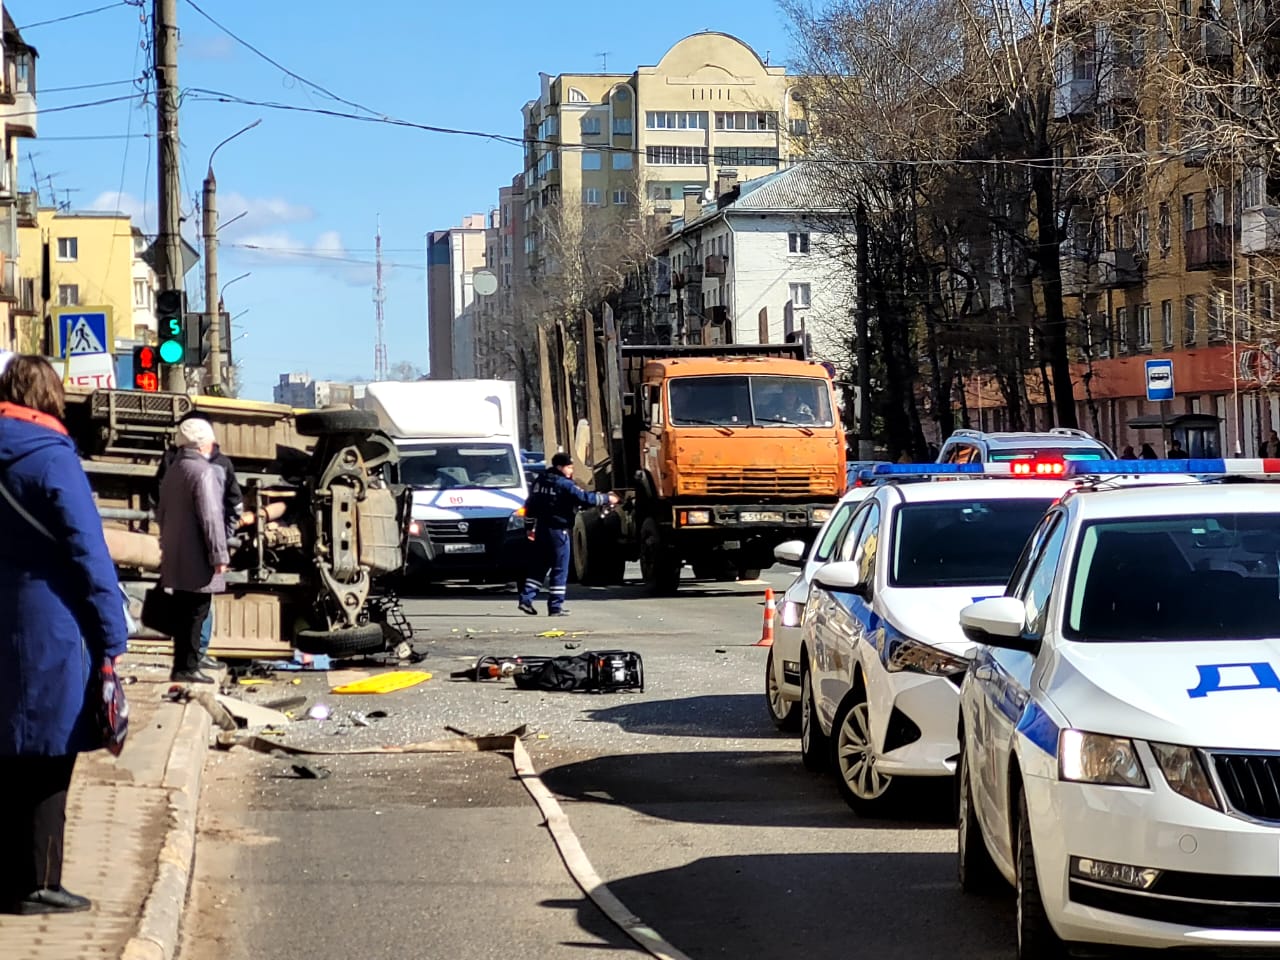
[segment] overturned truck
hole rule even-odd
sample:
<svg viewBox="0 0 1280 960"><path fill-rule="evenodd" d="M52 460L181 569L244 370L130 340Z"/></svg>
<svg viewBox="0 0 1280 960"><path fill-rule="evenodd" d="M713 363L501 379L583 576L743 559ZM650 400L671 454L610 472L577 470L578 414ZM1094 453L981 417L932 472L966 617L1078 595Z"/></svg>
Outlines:
<svg viewBox="0 0 1280 960"><path fill-rule="evenodd" d="M246 522L237 535L225 593L214 598L213 654L231 657L287 656L294 648L307 653L347 656L403 649L412 633L390 585L405 565L410 493L387 481L398 452L370 412L338 408L297 414L282 405L218 398L117 390L78 391L71 387L67 399L67 427L76 442L102 516L108 544L124 587L137 608L158 577L160 550L154 515L158 467L181 419L194 412L213 423L222 450L233 462L243 490Z"/></svg>

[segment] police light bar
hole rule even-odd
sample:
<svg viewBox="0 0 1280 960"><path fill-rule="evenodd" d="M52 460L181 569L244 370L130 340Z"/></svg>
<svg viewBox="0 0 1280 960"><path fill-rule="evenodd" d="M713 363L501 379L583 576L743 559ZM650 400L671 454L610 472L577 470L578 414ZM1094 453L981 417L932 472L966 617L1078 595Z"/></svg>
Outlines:
<svg viewBox="0 0 1280 960"><path fill-rule="evenodd" d="M966 476L1010 476L1013 472L1008 462L1001 463L939 464L935 463L921 464L879 464L869 470L862 470L860 476L869 479L879 479L897 477Z"/></svg>
<svg viewBox="0 0 1280 960"><path fill-rule="evenodd" d="M1067 477L1098 476L1158 476L1181 475L1212 476L1261 476L1280 475L1280 458L1198 458L1173 460L1105 460L1068 462Z"/></svg>

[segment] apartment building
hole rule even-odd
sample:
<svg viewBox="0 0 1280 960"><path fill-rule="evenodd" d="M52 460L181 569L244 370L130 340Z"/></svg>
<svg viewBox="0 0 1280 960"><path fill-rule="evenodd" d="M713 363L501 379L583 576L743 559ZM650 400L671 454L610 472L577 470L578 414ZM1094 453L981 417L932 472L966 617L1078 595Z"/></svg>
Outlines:
<svg viewBox="0 0 1280 960"><path fill-rule="evenodd" d="M0 158L0 348L38 353L47 346L46 333L35 304L36 290L33 283L24 281L18 267L20 250L19 228L35 222L36 195L18 193L19 140L37 136L36 69L37 51L24 41L6 7L0 1L0 48L0 143L4 144Z"/></svg>
<svg viewBox="0 0 1280 960"><path fill-rule="evenodd" d="M475 271L485 267L487 219L482 213L465 216L460 225L447 230L433 231L427 235L427 297L430 376L434 379L453 379L470 378L476 375L476 328L474 280Z"/></svg>

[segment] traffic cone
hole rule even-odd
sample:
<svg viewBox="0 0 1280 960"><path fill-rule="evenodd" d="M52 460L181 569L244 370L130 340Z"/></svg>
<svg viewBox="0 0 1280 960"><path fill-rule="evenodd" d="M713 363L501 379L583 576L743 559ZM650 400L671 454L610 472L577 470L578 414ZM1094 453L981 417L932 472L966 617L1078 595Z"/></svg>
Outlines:
<svg viewBox="0 0 1280 960"><path fill-rule="evenodd" d="M761 639L752 646L765 647L772 647L774 640L774 628L776 612L776 606L772 588L767 587L765 591L764 619Z"/></svg>

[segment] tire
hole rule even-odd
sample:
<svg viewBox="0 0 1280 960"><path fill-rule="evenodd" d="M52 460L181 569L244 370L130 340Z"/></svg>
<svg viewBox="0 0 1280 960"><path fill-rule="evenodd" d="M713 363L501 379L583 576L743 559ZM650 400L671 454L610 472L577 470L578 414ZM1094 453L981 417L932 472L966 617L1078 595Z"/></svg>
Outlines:
<svg viewBox="0 0 1280 960"><path fill-rule="evenodd" d="M578 582L585 586L606 586L622 583L625 572L625 559L617 542L615 526L609 523L594 510L579 512L575 520L572 536L572 566Z"/></svg>
<svg viewBox="0 0 1280 960"><path fill-rule="evenodd" d="M877 771L865 688L859 683L845 699L837 713L833 727L831 749L832 763L837 775L837 782L842 796L851 809L863 817L881 814L896 800L898 781Z"/></svg>
<svg viewBox="0 0 1280 960"><path fill-rule="evenodd" d="M800 728L800 703L783 699L781 686L775 671L774 650L770 649L767 658L765 670L765 700L771 721L780 731L795 732Z"/></svg>
<svg viewBox="0 0 1280 960"><path fill-rule="evenodd" d="M972 777L962 730L960 742L960 755L956 777L958 805L957 821L958 845L957 870L959 883L964 893L980 895L993 892L999 887L1003 880L991 857L973 808Z"/></svg>
<svg viewBox="0 0 1280 960"><path fill-rule="evenodd" d="M327 655L336 658L342 658L383 652L386 648L386 640L380 624L365 624L356 627L331 631L303 630L297 631L294 642L294 647L304 653Z"/></svg>
<svg viewBox="0 0 1280 960"><path fill-rule="evenodd" d="M738 571L738 579L742 581L751 581L759 579L762 571L760 568L746 568Z"/></svg>
<svg viewBox="0 0 1280 960"><path fill-rule="evenodd" d="M295 419L295 427L298 434L309 437L318 437L342 434L367 434L379 429L379 423L376 415L370 411L353 409L339 409L314 411L298 414Z"/></svg>
<svg viewBox="0 0 1280 960"><path fill-rule="evenodd" d="M811 676L807 662L807 655L802 650L801 703L800 742L802 761L806 768L816 773L824 772L828 767L830 756L830 745L828 737L822 732L813 693Z"/></svg>
<svg viewBox="0 0 1280 960"><path fill-rule="evenodd" d="M663 544L661 530L656 521L651 518L645 520L641 528L640 560L643 579L653 595L668 596L675 594L678 590L683 563Z"/></svg>
<svg viewBox="0 0 1280 960"><path fill-rule="evenodd" d="M1021 960L1058 960L1067 956L1066 945L1053 929L1045 910L1039 887L1025 794L1020 787L1018 795L1018 817L1015 856L1017 928L1017 957Z"/></svg>

